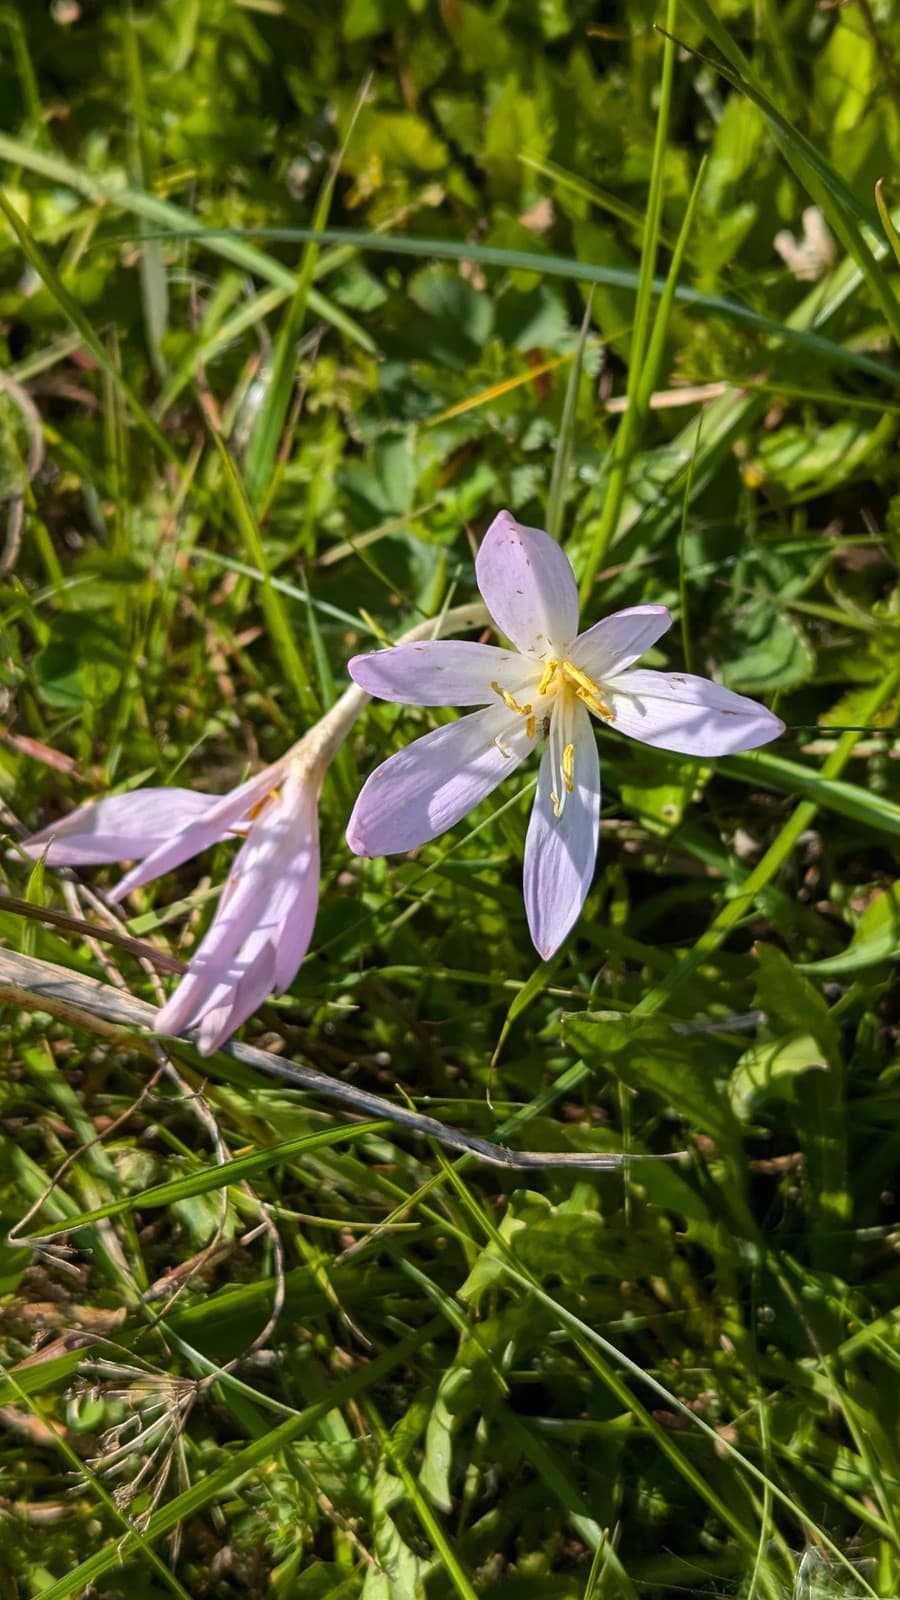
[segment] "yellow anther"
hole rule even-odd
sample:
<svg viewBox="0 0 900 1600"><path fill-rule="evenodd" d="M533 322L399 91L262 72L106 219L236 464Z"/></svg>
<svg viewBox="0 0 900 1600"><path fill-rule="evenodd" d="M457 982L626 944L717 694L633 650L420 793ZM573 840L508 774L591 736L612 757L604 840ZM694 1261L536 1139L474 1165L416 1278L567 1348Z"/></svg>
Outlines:
<svg viewBox="0 0 900 1600"><path fill-rule="evenodd" d="M528 715L526 723L526 734L529 739L534 739L536 731L536 719L534 715Z"/></svg>
<svg viewBox="0 0 900 1600"><path fill-rule="evenodd" d="M520 705L510 692L500 686L498 682L492 680L491 687L501 698L509 710L526 717L530 717L532 710L531 704Z"/></svg>
<svg viewBox="0 0 900 1600"><path fill-rule="evenodd" d="M556 660L551 660L546 663L543 671L538 688L538 695L542 696L547 693L558 669L558 664Z"/></svg>
<svg viewBox="0 0 900 1600"><path fill-rule="evenodd" d="M551 792L550 796L554 814L554 818L558 819L561 813L561 806L559 798L555 792Z"/></svg>
<svg viewBox="0 0 900 1600"><path fill-rule="evenodd" d="M249 822L253 821L270 802L279 798L280 790L277 786L269 791L249 809L246 815L246 820Z"/></svg>
<svg viewBox="0 0 900 1600"><path fill-rule="evenodd" d="M598 695L598 686L587 674L567 660L563 664L563 671L565 675L585 692L594 696Z"/></svg>
<svg viewBox="0 0 900 1600"><path fill-rule="evenodd" d="M559 661L554 659L545 664L538 687L538 696L555 695L561 687L571 686L575 693L591 711L608 721L614 721L614 714L600 697L600 688L584 671L568 660Z"/></svg>
<svg viewBox="0 0 900 1600"><path fill-rule="evenodd" d="M614 721L614 713L601 701L594 695L579 687L575 692L577 697L581 699L592 711L606 720Z"/></svg>
<svg viewBox="0 0 900 1600"><path fill-rule="evenodd" d="M561 760L561 771L567 792L572 794L574 786L574 745L570 743L563 749Z"/></svg>

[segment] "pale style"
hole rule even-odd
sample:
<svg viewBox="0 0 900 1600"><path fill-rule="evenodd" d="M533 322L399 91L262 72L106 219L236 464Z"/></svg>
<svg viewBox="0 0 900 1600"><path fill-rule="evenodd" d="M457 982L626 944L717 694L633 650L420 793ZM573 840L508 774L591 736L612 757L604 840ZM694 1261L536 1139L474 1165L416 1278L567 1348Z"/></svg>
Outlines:
<svg viewBox="0 0 900 1600"><path fill-rule="evenodd" d="M450 640L403 644L350 660L350 677L369 694L392 701L423 706L479 706L485 708L433 730L387 760L371 774L357 800L346 833L352 851L365 857L403 852L423 844L457 823L545 740L524 856L524 895L529 927L538 953L546 960L556 951L580 913L594 873L600 822L600 763L591 718L656 748L706 759L752 749L780 735L784 724L766 708L707 679L684 673L634 669L634 664L672 624L665 605L639 605L613 614L578 634L578 589L570 563L558 544L544 531L520 525L504 510L489 527L475 561L478 586L497 629L514 648Z"/></svg>

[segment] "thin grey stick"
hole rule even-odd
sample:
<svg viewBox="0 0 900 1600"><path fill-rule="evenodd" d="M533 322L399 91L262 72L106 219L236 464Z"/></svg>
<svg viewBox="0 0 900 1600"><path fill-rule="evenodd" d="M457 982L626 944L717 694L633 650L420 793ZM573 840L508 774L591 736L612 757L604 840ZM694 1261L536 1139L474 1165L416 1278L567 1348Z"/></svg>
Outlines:
<svg viewBox="0 0 900 1600"><path fill-rule="evenodd" d="M219 1052L243 1065L373 1117L388 1120L426 1138L492 1166L512 1170L569 1169L614 1170L631 1161L674 1159L670 1156L577 1152L570 1153L517 1151L443 1124L434 1118L391 1103L374 1094L337 1080L308 1066L283 1060L274 1054L246 1044L231 1042ZM145 1052L154 1042L142 1030L152 1030L158 1008L108 985L47 962L7 950L0 950L0 1004L18 1005L27 1011L42 1010L66 1022L123 1042L125 1033L135 1036L130 1041ZM193 1046L194 1029L178 1037L181 1043ZM215 1057L203 1058L203 1070L207 1072Z"/></svg>

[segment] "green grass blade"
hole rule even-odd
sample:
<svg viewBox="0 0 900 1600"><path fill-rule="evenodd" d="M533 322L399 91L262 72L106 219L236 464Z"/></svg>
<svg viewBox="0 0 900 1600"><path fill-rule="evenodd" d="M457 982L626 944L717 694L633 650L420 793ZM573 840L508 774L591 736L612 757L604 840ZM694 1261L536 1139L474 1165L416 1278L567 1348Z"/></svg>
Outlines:
<svg viewBox="0 0 900 1600"><path fill-rule="evenodd" d="M546 529L557 542L561 540L566 501L568 472L573 439L577 401L583 366L583 360L592 313L593 291L589 295L582 323L578 345L568 379L559 434L555 452L546 512Z"/></svg>
<svg viewBox="0 0 900 1600"><path fill-rule="evenodd" d="M875 195L878 212L884 231L898 264L900 264L900 238L883 195L883 180L879 179L875 186Z"/></svg>
<svg viewBox="0 0 900 1600"><path fill-rule="evenodd" d="M452 241L435 237L417 237L332 227L317 231L307 228L263 228L247 230L245 236L237 230L195 229L175 228L179 236L199 236L211 247L216 237L237 244L248 238L287 242L310 240L352 246L360 251L439 260L453 260L606 286L636 293L639 274L633 269L596 265L577 258ZM895 385L900 381L900 371L860 350L843 346L788 319L781 323L735 298L701 292L683 283L675 289L675 300L682 306L708 316L721 317L758 334L816 357L832 367L855 370ZM652 287L655 297L665 292L665 279L655 278ZM0 157L4 150L5 139L0 134Z"/></svg>
<svg viewBox="0 0 900 1600"><path fill-rule="evenodd" d="M817 799L811 798L800 802L763 857L747 876L738 894L724 904L695 945L673 970L643 996L634 1009L634 1015L649 1015L663 1008L678 989L719 947L751 908L760 892L770 883L786 862L801 835L815 817L818 807ZM843 734L835 749L823 765L821 778L826 781L839 778L862 734L854 728ZM869 696L864 712L867 721L875 717L883 704L895 693L900 682L900 663L886 675Z"/></svg>
<svg viewBox="0 0 900 1600"><path fill-rule="evenodd" d="M20 164L23 168L70 188L103 207L110 207L146 220L165 232L195 234L211 252L292 294L296 286L296 273L228 230L223 231L198 228L196 218L184 208L130 185L104 181L57 156L52 156L4 133L0 133L0 159ZM359 347L371 353L375 350L374 341L357 322L315 288L311 288L308 297L309 308Z"/></svg>
<svg viewBox="0 0 900 1600"><path fill-rule="evenodd" d="M132 0L123 0L122 12L124 52L132 112L131 153L132 176L141 190L151 191L154 172L149 126L150 120L138 38L135 26ZM158 238L143 237L139 265L148 349L157 377L162 380L166 374L166 365L161 346L168 326L168 285L162 244ZM145 235L150 231L145 221L140 232Z"/></svg>
<svg viewBox="0 0 900 1600"><path fill-rule="evenodd" d="M213 430L213 438L224 469L226 485L237 525L248 557L260 574L261 584L261 600L273 643L287 681L293 689L298 706L314 717L318 710L308 674L295 640L279 591L272 583L261 534L251 504L226 444L217 431Z"/></svg>
<svg viewBox="0 0 900 1600"><path fill-rule="evenodd" d="M294 292L281 324L275 344L272 372L248 445L245 467L245 482L247 498L258 515L265 500L270 500L267 490L294 388L297 344L305 322L311 289L321 246L312 238L305 246ZM313 213L313 232L321 231L326 225L335 186L345 151L368 89L368 81L358 96L342 146L331 162Z"/></svg>
<svg viewBox="0 0 900 1600"><path fill-rule="evenodd" d="M443 1572L447 1575L460 1600L480 1600L449 1542L436 1516L408 1467L404 1456L396 1447L393 1439L372 1402L364 1402L364 1411L369 1418L386 1456L403 1485L415 1516L440 1557Z"/></svg>
<svg viewBox="0 0 900 1600"><path fill-rule="evenodd" d="M183 468L175 451L154 420L122 376L115 361L109 355L84 312L74 299L18 214L0 189L0 209L16 235L26 258L68 320L73 325L100 368L125 400L133 415L166 460L181 472Z"/></svg>
<svg viewBox="0 0 900 1600"><path fill-rule="evenodd" d="M689 237L702 184L704 167L701 163L688 203L657 312L653 330L646 349L642 347L637 364L630 362L627 393L628 404L618 428L602 512L595 528L580 587L582 602L586 600L618 527L628 480L628 471L639 443L649 409L651 396L662 370L668 326L687 241ZM691 472L685 488L685 505L689 496Z"/></svg>
<svg viewBox="0 0 900 1600"><path fill-rule="evenodd" d="M693 50L692 54L712 67L761 111L780 150L864 275L896 341L900 344L900 302L877 256L862 232L863 228L875 229L875 219L820 151L782 115L751 76L745 75L746 63L706 0L685 0L688 8L733 65L715 62Z"/></svg>
<svg viewBox="0 0 900 1600"><path fill-rule="evenodd" d="M161 1207L243 1181L256 1173L268 1170L297 1156L347 1141L352 1142L384 1130L391 1125L386 1122L371 1120L300 1136L169 1181L82 1213L66 1216L65 1227L67 1232L104 1218L123 1215L138 1209ZM59 1229L55 1227L21 1237L23 1243L36 1240Z"/></svg>
<svg viewBox="0 0 900 1600"><path fill-rule="evenodd" d="M667 1455L674 1459L681 1455L627 1387L616 1378L613 1368L618 1366L634 1381L652 1391L667 1407L671 1406L708 1438L718 1454L726 1454L746 1474L751 1477L794 1516L798 1516L798 1507L781 1486L775 1483L749 1458L699 1415L686 1406L650 1373L645 1371L622 1351L504 1258L503 1270L509 1278L544 1304L579 1336L579 1348L594 1346L606 1359L598 1369L620 1399L642 1415L644 1425ZM851 1575L870 1600L878 1600L878 1596L837 1544L832 1541L824 1530L803 1514L798 1519L812 1537L821 1541L835 1561ZM719 1503L718 1513L743 1540L746 1533L716 1492L690 1463L685 1474L710 1504ZM755 1558L755 1540L750 1547Z"/></svg>
<svg viewBox="0 0 900 1600"><path fill-rule="evenodd" d="M661 80L645 222L643 230L640 266L628 360L627 408L617 431L603 511L595 529L587 562L581 577L580 592L582 603L587 599L618 519L625 488L628 465L641 433L645 413L638 407L638 394L642 386L649 333L650 309L654 288L663 198L663 188L674 69L674 42L671 37L677 14L677 0L667 0L666 15L667 36L664 41Z"/></svg>
<svg viewBox="0 0 900 1600"><path fill-rule="evenodd" d="M550 179L559 188L570 192L589 201L594 205L625 222L640 234L644 228L645 218L643 213L620 198L549 160L541 159L529 154L522 154L518 157L522 164ZM671 250L675 244L675 236L660 225L659 232L659 242Z"/></svg>
<svg viewBox="0 0 900 1600"><path fill-rule="evenodd" d="M244 1475L271 1462L293 1440L303 1438L329 1411L355 1399L421 1350L421 1346L442 1323L439 1316L426 1326L333 1385L327 1394L241 1450L221 1466L203 1475L198 1482L153 1512L142 1531L142 1541L151 1543L218 1499L240 1481ZM136 1546L135 1534L109 1542L63 1577L40 1591L39 1600L72 1600L109 1571L117 1569Z"/></svg>
<svg viewBox="0 0 900 1600"><path fill-rule="evenodd" d="M300 602L310 609L314 609L350 628L373 638L378 638L377 633L365 620L329 603L311 597L307 590L290 581L276 577L269 577L269 586L278 593ZM191 554L192 559L238 573L260 583L265 583L264 574L259 568L223 555L218 552L196 548Z"/></svg>
<svg viewBox="0 0 900 1600"><path fill-rule="evenodd" d="M845 817L859 824L893 836L900 836L900 805L877 793L873 793L856 784L826 775L824 769L818 771L768 751L761 750L752 753L721 759L716 768L725 775L786 794L800 794L824 809Z"/></svg>
<svg viewBox="0 0 900 1600"><path fill-rule="evenodd" d="M53 1438L56 1448L64 1458L75 1479L83 1478L113 1518L122 1526L124 1537L131 1539L146 1562L170 1590L182 1600L193 1600L177 1578L151 1547L141 1531L123 1512L98 1475L92 1471L90 1465L80 1458L69 1443L64 1430L50 1428L44 1418L40 1408L32 1397L21 1388L14 1373L6 1373L0 1364L0 1371L16 1396L34 1416L42 1428Z"/></svg>
<svg viewBox="0 0 900 1600"><path fill-rule="evenodd" d="M18 74L27 117L35 138L43 142L47 139L40 88L28 43L28 35L18 6L4 5L0 7L0 26L8 31L11 52Z"/></svg>

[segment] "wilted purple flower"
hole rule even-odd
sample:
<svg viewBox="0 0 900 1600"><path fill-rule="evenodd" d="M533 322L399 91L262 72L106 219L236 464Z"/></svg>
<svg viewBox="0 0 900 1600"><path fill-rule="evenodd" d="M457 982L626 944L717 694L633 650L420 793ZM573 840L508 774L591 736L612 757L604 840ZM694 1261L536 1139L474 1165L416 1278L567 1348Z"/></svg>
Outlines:
<svg viewBox="0 0 900 1600"><path fill-rule="evenodd" d="M289 986L309 947L318 909L320 863L317 806L326 770L368 697L352 685L326 714L280 759L223 797L177 788L148 788L90 803L26 839L20 848L53 866L83 866L115 861L139 861L118 884L111 897L116 901L228 836L244 836L209 929L190 962L189 969L155 1021L156 1031L170 1035L198 1026L198 1046L203 1054L216 1050L271 992L281 993ZM404 637L410 642L433 634L437 628L462 629L485 619L481 605L466 605L447 612L440 622L419 623Z"/></svg>
<svg viewBox="0 0 900 1600"><path fill-rule="evenodd" d="M519 766L542 736L546 739L525 846L524 892L529 928L538 953L546 960L556 951L580 913L594 873L599 830L601 774L590 715L649 745L704 759L759 747L783 732L783 723L764 707L709 680L689 674L631 669L672 623L663 605L641 605L618 611L578 635L578 591L570 563L557 543L542 530L523 526L503 510L488 529L475 562L479 589L498 630L512 640L514 650L460 641L408 643L351 659L350 677L371 695L410 705L486 707L419 738L374 770L358 797L346 833L352 851L365 857L412 850L452 826Z"/></svg>
<svg viewBox="0 0 900 1600"><path fill-rule="evenodd" d="M35 859L43 855L50 866L75 866L122 860L139 861L118 884L110 897L116 901L230 835L244 838L212 921L181 982L155 1019L155 1031L171 1035L198 1026L197 1046L204 1055L217 1049L272 991L280 994L289 986L309 947L318 909L320 864L317 806L327 767L366 698L352 686L311 730L279 760L222 797L176 788L147 788L89 804L28 838L22 847Z"/></svg>
<svg viewBox="0 0 900 1600"><path fill-rule="evenodd" d="M49 866L72 866L133 859L139 862L118 884L111 897L116 901L230 835L245 835L211 924L181 982L156 1018L156 1031L173 1035L199 1023L198 1045L202 1053L212 1053L256 1009L269 992L287 988L306 954L316 919L319 889L318 798L326 763L310 764L298 753L270 767L222 797L176 788L147 788L88 804L26 840L23 848L34 858L44 855Z"/></svg>

